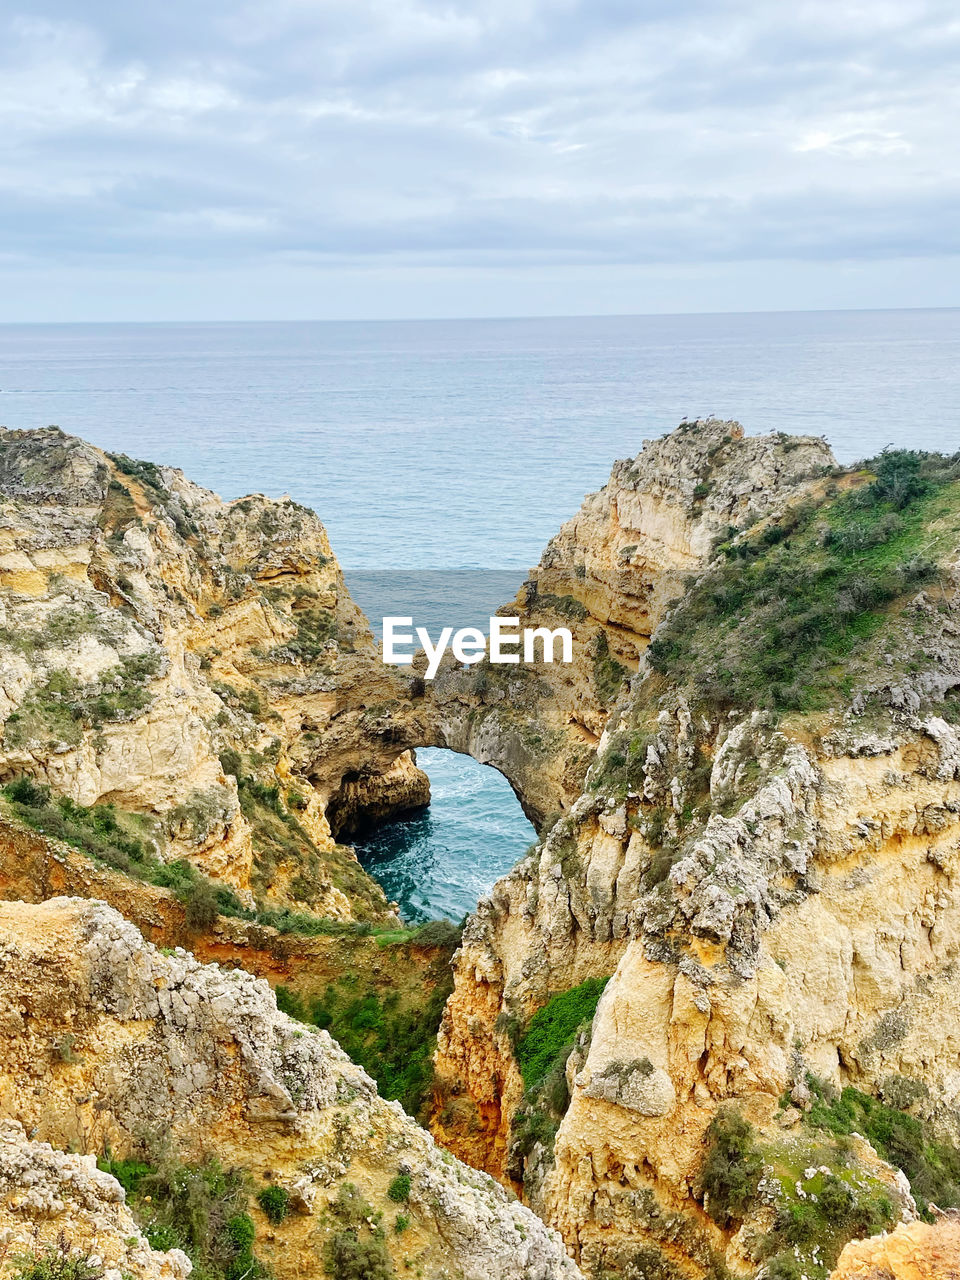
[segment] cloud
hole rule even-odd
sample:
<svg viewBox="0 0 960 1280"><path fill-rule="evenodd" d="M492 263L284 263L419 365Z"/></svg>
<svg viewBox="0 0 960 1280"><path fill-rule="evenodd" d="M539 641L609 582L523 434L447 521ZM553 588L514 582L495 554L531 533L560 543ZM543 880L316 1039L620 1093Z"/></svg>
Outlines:
<svg viewBox="0 0 960 1280"><path fill-rule="evenodd" d="M960 26L952 0L799 0L788 7L757 0L412 0L170 0L155 6L90 0L81 22L69 0L34 0L29 9L9 4L0 22L0 215L5 256L43 268L104 262L160 271L199 262L236 266L277 261L479 265L718 263L741 260L880 260L958 252L960 188L953 123L960 105Z"/></svg>
<svg viewBox="0 0 960 1280"><path fill-rule="evenodd" d="M816 151L824 151L834 155L864 159L876 156L890 156L909 153L912 148L899 132L855 128L845 132L832 132L828 130L817 130L807 134L796 143L795 150L800 153Z"/></svg>

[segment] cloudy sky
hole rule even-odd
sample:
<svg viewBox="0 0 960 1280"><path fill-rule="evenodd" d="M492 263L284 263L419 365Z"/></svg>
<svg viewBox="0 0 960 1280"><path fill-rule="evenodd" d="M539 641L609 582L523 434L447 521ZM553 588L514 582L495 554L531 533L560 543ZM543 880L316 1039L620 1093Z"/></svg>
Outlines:
<svg viewBox="0 0 960 1280"><path fill-rule="evenodd" d="M332 318L949 305L960 303L960 11L955 0L255 0L85 0L0 0L0 319Z"/></svg>

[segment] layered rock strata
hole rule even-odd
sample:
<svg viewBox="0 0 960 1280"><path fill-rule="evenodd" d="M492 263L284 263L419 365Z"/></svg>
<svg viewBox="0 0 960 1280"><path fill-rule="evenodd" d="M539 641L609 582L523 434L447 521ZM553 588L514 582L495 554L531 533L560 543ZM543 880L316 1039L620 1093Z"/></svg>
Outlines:
<svg viewBox="0 0 960 1280"><path fill-rule="evenodd" d="M51 428L0 434L0 778L26 775L84 806L105 803L155 819L150 842L163 861L183 858L245 896L303 905L332 918L388 914L386 901L370 881L363 906L344 887L344 856L336 846L324 811L345 776L363 769L367 804L381 813L428 801L429 785L387 727L381 734L377 710L407 688L379 664L366 622L351 600L322 525L313 513L286 498L276 501L255 495L227 504L172 469L108 454ZM268 787L274 808L295 818L300 832L286 858L259 835L253 814L259 787ZM315 863L307 897L295 891L309 882L299 873L308 861Z"/></svg>

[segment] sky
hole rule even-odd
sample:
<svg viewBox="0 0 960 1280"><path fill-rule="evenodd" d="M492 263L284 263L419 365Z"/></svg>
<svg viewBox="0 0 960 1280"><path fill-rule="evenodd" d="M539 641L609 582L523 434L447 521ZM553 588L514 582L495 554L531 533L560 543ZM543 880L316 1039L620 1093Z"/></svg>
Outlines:
<svg viewBox="0 0 960 1280"><path fill-rule="evenodd" d="M960 9L953 0L570 0L114 0L0 0L0 321L333 319L947 306L960 305Z"/></svg>

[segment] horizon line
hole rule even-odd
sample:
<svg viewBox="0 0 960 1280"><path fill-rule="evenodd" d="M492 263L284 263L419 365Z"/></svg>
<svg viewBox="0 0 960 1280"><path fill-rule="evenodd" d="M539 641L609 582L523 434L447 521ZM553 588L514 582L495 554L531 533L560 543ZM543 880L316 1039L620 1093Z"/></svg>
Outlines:
<svg viewBox="0 0 960 1280"><path fill-rule="evenodd" d="M960 303L951 306L867 307L775 308L739 310L624 312L592 312L552 314L450 315L413 316L258 319L178 319L44 320L0 320L0 328L57 326L65 327L129 325L148 326L175 325L214 325L229 326L311 324L334 325L462 323L495 323L525 321L554 321L608 319L650 319L737 316L875 314L960 311Z"/></svg>

